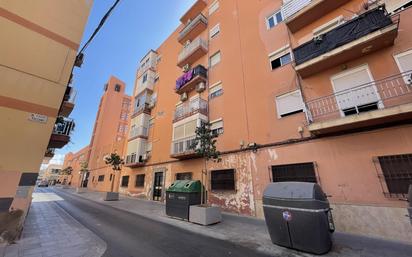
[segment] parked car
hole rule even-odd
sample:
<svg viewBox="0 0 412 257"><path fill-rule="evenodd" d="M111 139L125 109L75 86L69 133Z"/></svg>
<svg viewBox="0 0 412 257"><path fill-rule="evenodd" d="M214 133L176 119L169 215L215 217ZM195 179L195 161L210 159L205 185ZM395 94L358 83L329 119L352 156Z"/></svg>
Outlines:
<svg viewBox="0 0 412 257"><path fill-rule="evenodd" d="M38 183L38 187L48 187L48 181L47 180L43 180Z"/></svg>

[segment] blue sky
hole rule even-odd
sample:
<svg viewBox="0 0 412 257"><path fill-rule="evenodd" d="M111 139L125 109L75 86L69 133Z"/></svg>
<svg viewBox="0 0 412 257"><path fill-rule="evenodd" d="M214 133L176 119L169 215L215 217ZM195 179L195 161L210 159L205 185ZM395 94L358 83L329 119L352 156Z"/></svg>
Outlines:
<svg viewBox="0 0 412 257"><path fill-rule="evenodd" d="M57 152L56 159L61 159L65 153L78 151L89 143L100 98L103 92L103 86L112 74L127 83L127 93L131 95L135 77L135 73L139 60L146 54L149 49L156 49L176 28L179 24L179 19L194 2L194 0L121 0L118 5L85 52L85 60L81 69L75 68L73 85L78 91L75 108L71 115L76 123L76 129L72 135L71 142L64 148ZM83 37L82 46L92 33L104 14L114 2L114 0L95 0Z"/></svg>

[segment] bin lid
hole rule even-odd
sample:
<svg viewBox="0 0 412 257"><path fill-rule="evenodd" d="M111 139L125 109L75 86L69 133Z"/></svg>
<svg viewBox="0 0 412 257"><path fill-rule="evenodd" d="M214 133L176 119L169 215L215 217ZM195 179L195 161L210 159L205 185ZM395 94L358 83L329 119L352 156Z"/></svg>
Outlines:
<svg viewBox="0 0 412 257"><path fill-rule="evenodd" d="M201 182L198 180L177 180L173 182L167 190L167 192L179 192L192 193L196 193L201 191Z"/></svg>
<svg viewBox="0 0 412 257"><path fill-rule="evenodd" d="M274 198L289 199L312 199L324 201L326 200L326 197L319 185L315 183L305 182L277 182L275 183L270 183L264 191L264 197Z"/></svg>

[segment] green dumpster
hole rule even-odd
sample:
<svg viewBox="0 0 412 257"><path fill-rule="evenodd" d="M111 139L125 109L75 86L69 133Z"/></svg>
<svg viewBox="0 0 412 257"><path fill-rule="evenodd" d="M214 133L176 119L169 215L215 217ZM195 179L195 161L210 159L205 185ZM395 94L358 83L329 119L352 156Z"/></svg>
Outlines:
<svg viewBox="0 0 412 257"><path fill-rule="evenodd" d="M166 191L166 214L172 217L179 218L187 220L189 219L189 210L191 205L197 205L201 203L201 182L198 180L177 180L171 184L171 185Z"/></svg>

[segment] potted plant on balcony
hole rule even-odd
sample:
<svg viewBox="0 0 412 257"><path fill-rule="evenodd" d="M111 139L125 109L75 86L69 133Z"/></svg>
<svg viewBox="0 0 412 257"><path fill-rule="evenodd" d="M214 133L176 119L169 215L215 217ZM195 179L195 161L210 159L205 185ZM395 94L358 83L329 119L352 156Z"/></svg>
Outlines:
<svg viewBox="0 0 412 257"><path fill-rule="evenodd" d="M86 173L89 172L88 166L88 162L83 162L82 161L81 166L79 173L79 181L77 189L76 187L76 192L79 193L83 193L85 191L83 185L83 180Z"/></svg>
<svg viewBox="0 0 412 257"><path fill-rule="evenodd" d="M205 187L207 190L207 182L208 174L207 165L208 161L221 162L220 153L216 148L216 144L218 135L212 132L210 128L210 123L203 123L200 127L196 128L196 136L191 147L198 155L203 157L204 163L204 168L201 173L201 204L199 205L190 206L189 219L191 222L203 225L209 225L217 223L221 221L221 212L219 207L208 204L208 200L204 191Z"/></svg>
<svg viewBox="0 0 412 257"><path fill-rule="evenodd" d="M122 165L124 164L124 160L115 152L105 157L105 163L111 166L113 171L113 174L111 182L111 191L106 193L103 200L108 201L115 201L119 200L119 193L117 192L113 192L114 188L114 182L116 178L116 173L122 169Z"/></svg>

